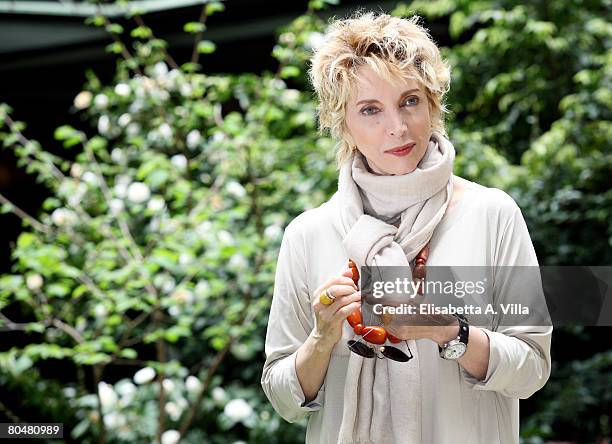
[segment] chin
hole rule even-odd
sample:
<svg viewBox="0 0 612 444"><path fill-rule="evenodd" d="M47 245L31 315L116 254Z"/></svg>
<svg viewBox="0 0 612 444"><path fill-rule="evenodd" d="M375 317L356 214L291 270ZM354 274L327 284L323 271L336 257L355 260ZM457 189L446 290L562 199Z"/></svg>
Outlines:
<svg viewBox="0 0 612 444"><path fill-rule="evenodd" d="M404 166L396 164L396 165L391 166L387 169L385 169L386 173L384 174L393 175L403 175L408 174L412 172L416 169L416 165L412 165Z"/></svg>

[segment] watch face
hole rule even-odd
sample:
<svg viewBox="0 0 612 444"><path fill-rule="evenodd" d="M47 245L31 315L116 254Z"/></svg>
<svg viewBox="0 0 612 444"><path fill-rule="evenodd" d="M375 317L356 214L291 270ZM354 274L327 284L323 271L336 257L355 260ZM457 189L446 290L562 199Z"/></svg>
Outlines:
<svg viewBox="0 0 612 444"><path fill-rule="evenodd" d="M465 353L466 347L465 343L458 342L447 346L444 350L444 355L445 359L457 359L461 357Z"/></svg>

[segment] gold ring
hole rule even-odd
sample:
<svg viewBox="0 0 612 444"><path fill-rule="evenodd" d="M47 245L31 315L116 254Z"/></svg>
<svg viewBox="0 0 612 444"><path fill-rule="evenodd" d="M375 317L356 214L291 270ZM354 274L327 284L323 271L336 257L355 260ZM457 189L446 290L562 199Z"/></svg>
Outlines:
<svg viewBox="0 0 612 444"><path fill-rule="evenodd" d="M334 302L335 298L331 293L328 288L320 294L319 299L322 305L330 305Z"/></svg>

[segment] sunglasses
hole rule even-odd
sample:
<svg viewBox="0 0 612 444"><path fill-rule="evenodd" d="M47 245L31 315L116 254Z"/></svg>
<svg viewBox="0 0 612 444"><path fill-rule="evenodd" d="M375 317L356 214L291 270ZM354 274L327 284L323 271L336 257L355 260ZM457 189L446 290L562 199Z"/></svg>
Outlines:
<svg viewBox="0 0 612 444"><path fill-rule="evenodd" d="M407 362L414 357L408 347L408 355L398 348L391 346L382 346L378 349L383 356L379 355L374 347L368 345L362 341L354 340L348 340L348 346L351 351L365 358L372 358L376 357L380 359L387 358L399 362Z"/></svg>

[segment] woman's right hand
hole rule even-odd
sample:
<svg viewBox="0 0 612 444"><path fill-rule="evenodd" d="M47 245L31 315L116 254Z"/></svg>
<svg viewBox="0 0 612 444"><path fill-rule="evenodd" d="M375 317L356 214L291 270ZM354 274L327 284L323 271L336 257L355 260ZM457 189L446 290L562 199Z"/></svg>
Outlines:
<svg viewBox="0 0 612 444"><path fill-rule="evenodd" d="M360 307L361 303L361 293L352 278L352 270L348 268L340 275L332 278L316 289L312 298L312 303L316 321L315 324L314 335L317 340L331 348L341 339L342 335L343 323L348 316ZM319 297L327 288L335 298L334 302L329 305L323 305L320 301Z"/></svg>

